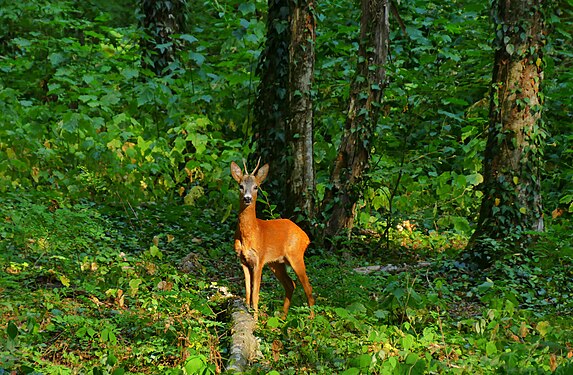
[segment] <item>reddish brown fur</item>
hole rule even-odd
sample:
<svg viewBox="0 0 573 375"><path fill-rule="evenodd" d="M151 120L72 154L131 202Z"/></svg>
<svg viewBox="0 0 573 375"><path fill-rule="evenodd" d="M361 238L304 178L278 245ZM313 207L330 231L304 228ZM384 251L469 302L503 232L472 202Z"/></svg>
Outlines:
<svg viewBox="0 0 573 375"><path fill-rule="evenodd" d="M245 279L247 305L252 306L257 318L260 286L263 265L267 264L284 287L286 293L283 308L285 317L288 311L295 286L294 281L287 275L286 263L292 267L303 287L307 296L309 306L313 306L312 288L307 277L303 254L311 241L303 230L289 219L263 220L256 218L256 202L258 186L265 180L269 168L267 164L249 174L245 167L245 175L234 161L231 165L231 174L241 187L240 210L238 224L235 234L234 248L240 258L244 273Z"/></svg>

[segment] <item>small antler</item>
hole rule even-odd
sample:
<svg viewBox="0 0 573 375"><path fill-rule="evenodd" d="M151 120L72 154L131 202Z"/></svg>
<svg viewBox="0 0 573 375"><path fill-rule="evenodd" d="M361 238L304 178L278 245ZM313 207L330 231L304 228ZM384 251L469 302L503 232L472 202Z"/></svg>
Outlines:
<svg viewBox="0 0 573 375"><path fill-rule="evenodd" d="M252 172L252 174L256 174L254 173L258 170L261 159L260 156L257 162L256 166Z"/></svg>
<svg viewBox="0 0 573 375"><path fill-rule="evenodd" d="M249 173L247 169L246 163L246 159L245 158L241 159L243 160L243 163L246 176L247 175L249 175Z"/></svg>
<svg viewBox="0 0 573 375"><path fill-rule="evenodd" d="M257 162L256 166L252 171L251 173L248 172L246 164L246 160L247 159L243 158L243 163L246 176L247 175L254 175L254 174L257 170L260 164L261 159L260 156Z"/></svg>

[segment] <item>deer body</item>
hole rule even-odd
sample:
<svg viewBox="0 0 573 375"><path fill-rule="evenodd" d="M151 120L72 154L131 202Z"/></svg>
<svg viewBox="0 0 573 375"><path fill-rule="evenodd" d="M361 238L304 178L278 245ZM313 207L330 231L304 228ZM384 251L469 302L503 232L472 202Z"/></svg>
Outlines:
<svg viewBox="0 0 573 375"><path fill-rule="evenodd" d="M240 209L237 228L235 234L234 247L241 262L245 278L246 296L246 303L254 309L256 318L258 314L258 307L261 278L264 265L268 265L285 289L285 298L282 310L286 317L295 287L294 281L287 275L286 265L290 265L293 269L303 287L306 294L309 306L313 306L312 288L307 277L304 261L304 253L310 242L306 233L289 219L261 220L256 217L256 202L258 186L263 182L268 172L268 164L266 164L257 171L258 164L254 171L250 175L245 168L245 174L243 174L239 166L233 162L231 166L231 173L234 179L239 183L241 190Z"/></svg>

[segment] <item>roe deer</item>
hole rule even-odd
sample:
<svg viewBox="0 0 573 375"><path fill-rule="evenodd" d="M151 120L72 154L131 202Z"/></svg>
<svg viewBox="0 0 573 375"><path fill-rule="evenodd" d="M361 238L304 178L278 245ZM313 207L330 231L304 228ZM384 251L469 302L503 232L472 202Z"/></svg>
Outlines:
<svg viewBox="0 0 573 375"><path fill-rule="evenodd" d="M231 174L240 186L240 210L234 240L234 248L240 259L244 273L246 290L246 303L254 309L255 321L258 317L258 307L260 286L263 267L266 263L286 290L283 308L284 315L286 318L295 286L294 282L287 273L286 267L287 263L292 267L303 287L310 307L314 306L314 299L312 295L312 288L307 277L304 259L304 253L310 242L309 238L303 230L290 220L286 219L263 220L256 218L256 211L255 207L259 185L264 181L268 173L269 165L265 164L259 169L260 159L252 173L248 173L245 163L245 174L236 163L231 162ZM312 308L309 316L313 316Z"/></svg>

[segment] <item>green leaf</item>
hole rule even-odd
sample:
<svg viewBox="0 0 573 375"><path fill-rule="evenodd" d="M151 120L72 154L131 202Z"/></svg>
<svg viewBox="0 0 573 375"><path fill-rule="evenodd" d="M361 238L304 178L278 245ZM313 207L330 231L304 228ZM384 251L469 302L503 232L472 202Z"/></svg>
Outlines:
<svg viewBox="0 0 573 375"><path fill-rule="evenodd" d="M354 302L346 307L346 308L349 312L358 313L365 313L367 310L365 306L362 303L358 302Z"/></svg>
<svg viewBox="0 0 573 375"><path fill-rule="evenodd" d="M187 360L184 366L184 370L187 375L199 374L204 367L205 365L205 360L203 356L197 356L187 359Z"/></svg>
<svg viewBox="0 0 573 375"><path fill-rule="evenodd" d="M102 96L100 100L103 105L110 106L114 105L119 103L120 99L120 95L119 94L114 92L111 92L107 94L103 96Z"/></svg>
<svg viewBox="0 0 573 375"><path fill-rule="evenodd" d="M91 101L96 101L98 99L97 96L93 95L80 95L78 98L80 101L85 103Z"/></svg>
<svg viewBox="0 0 573 375"><path fill-rule="evenodd" d="M343 372L339 374L343 375L358 375L361 373L360 369L353 367L351 367L347 369Z"/></svg>
<svg viewBox="0 0 573 375"><path fill-rule="evenodd" d="M34 368L26 365L22 365L19 369L21 373L26 374L37 374L40 372L36 372Z"/></svg>
<svg viewBox="0 0 573 375"><path fill-rule="evenodd" d="M277 328L281 325L280 320L276 317L272 317L268 319L267 323L267 327L272 328Z"/></svg>
<svg viewBox="0 0 573 375"><path fill-rule="evenodd" d="M468 221L467 219L468 218L455 216L451 218L452 222L454 225L454 230L459 233L463 234L467 234L471 233L471 229L472 230Z"/></svg>
<svg viewBox="0 0 573 375"><path fill-rule="evenodd" d="M337 315L341 318L348 318L350 317L350 313L346 309L342 308L335 308L335 311Z"/></svg>
<svg viewBox="0 0 573 375"><path fill-rule="evenodd" d="M64 286L69 287L70 285L70 280L67 276L63 275L60 275L59 278L60 281Z"/></svg>
<svg viewBox="0 0 573 375"><path fill-rule="evenodd" d="M191 35L187 34L181 34L179 38L186 41L190 43L193 43L198 41L198 39Z"/></svg>
<svg viewBox="0 0 573 375"><path fill-rule="evenodd" d="M491 356L497 354L497 347L495 343L495 342L488 341L486 345L486 352L487 356Z"/></svg>
<svg viewBox="0 0 573 375"><path fill-rule="evenodd" d="M457 187L461 188L465 188L466 186L467 180L465 175L457 175L455 178L454 182Z"/></svg>
<svg viewBox="0 0 573 375"><path fill-rule="evenodd" d="M187 138L190 138L192 143L196 150L196 154L203 154L207 148L206 145L209 138L206 135L195 133L191 135Z"/></svg>
<svg viewBox="0 0 573 375"><path fill-rule="evenodd" d="M19 332L17 327L11 320L10 322L9 320L8 325L6 330L9 338L13 340L17 337Z"/></svg>
<svg viewBox="0 0 573 375"><path fill-rule="evenodd" d="M256 9L255 4L254 2L250 2L246 3L241 3L238 8L239 11L244 15L250 14L255 12Z"/></svg>
<svg viewBox="0 0 573 375"><path fill-rule="evenodd" d="M565 204L573 202L573 194L568 194L559 199L559 203L563 203Z"/></svg>
<svg viewBox="0 0 573 375"><path fill-rule="evenodd" d="M467 183L473 186L476 186L482 183L483 183L483 175L479 173L476 173L468 175L467 174L466 179Z"/></svg>
<svg viewBox="0 0 573 375"><path fill-rule="evenodd" d="M129 292L132 297L133 297L137 294L139 290L139 286L142 284L143 280L142 279L134 278L136 279L131 279L129 282L130 291Z"/></svg>
<svg viewBox="0 0 573 375"><path fill-rule="evenodd" d="M404 350L409 351L412 349L415 343L415 339L412 335L408 334L406 334L406 335L401 341L404 348Z"/></svg>
<svg viewBox="0 0 573 375"><path fill-rule="evenodd" d="M121 71L122 76L129 80L130 79L139 77L139 70L131 68L126 68Z"/></svg>
<svg viewBox="0 0 573 375"><path fill-rule="evenodd" d="M193 52L189 52L189 58L195 62L199 67L202 66L206 59L204 55L199 53Z"/></svg>
<svg viewBox="0 0 573 375"><path fill-rule="evenodd" d="M65 58L63 54L58 52L54 53L51 53L48 58L53 67L57 67L58 66L63 62L65 61Z"/></svg>
<svg viewBox="0 0 573 375"><path fill-rule="evenodd" d="M156 257L160 259L161 259L163 255L162 253L157 246L153 245L152 245L149 250L149 252L152 257Z"/></svg>
<svg viewBox="0 0 573 375"><path fill-rule="evenodd" d="M547 321L541 321L537 323L536 329L542 337L545 337L551 327L549 322Z"/></svg>
<svg viewBox="0 0 573 375"><path fill-rule="evenodd" d="M366 370L369 368L372 362L372 355L370 354L363 354L350 360L349 363L351 366L359 369Z"/></svg>
<svg viewBox="0 0 573 375"><path fill-rule="evenodd" d="M463 106L467 106L469 104L466 100L459 98L453 97L450 97L442 99L442 103L447 104L451 104Z"/></svg>
<svg viewBox="0 0 573 375"><path fill-rule="evenodd" d="M106 364L110 366L115 366L115 365L118 361L117 357L112 353L108 353Z"/></svg>
<svg viewBox="0 0 573 375"><path fill-rule="evenodd" d="M494 285L493 281L492 281L488 278L487 277L486 281L479 285L477 288L480 293L483 293L492 288Z"/></svg>

